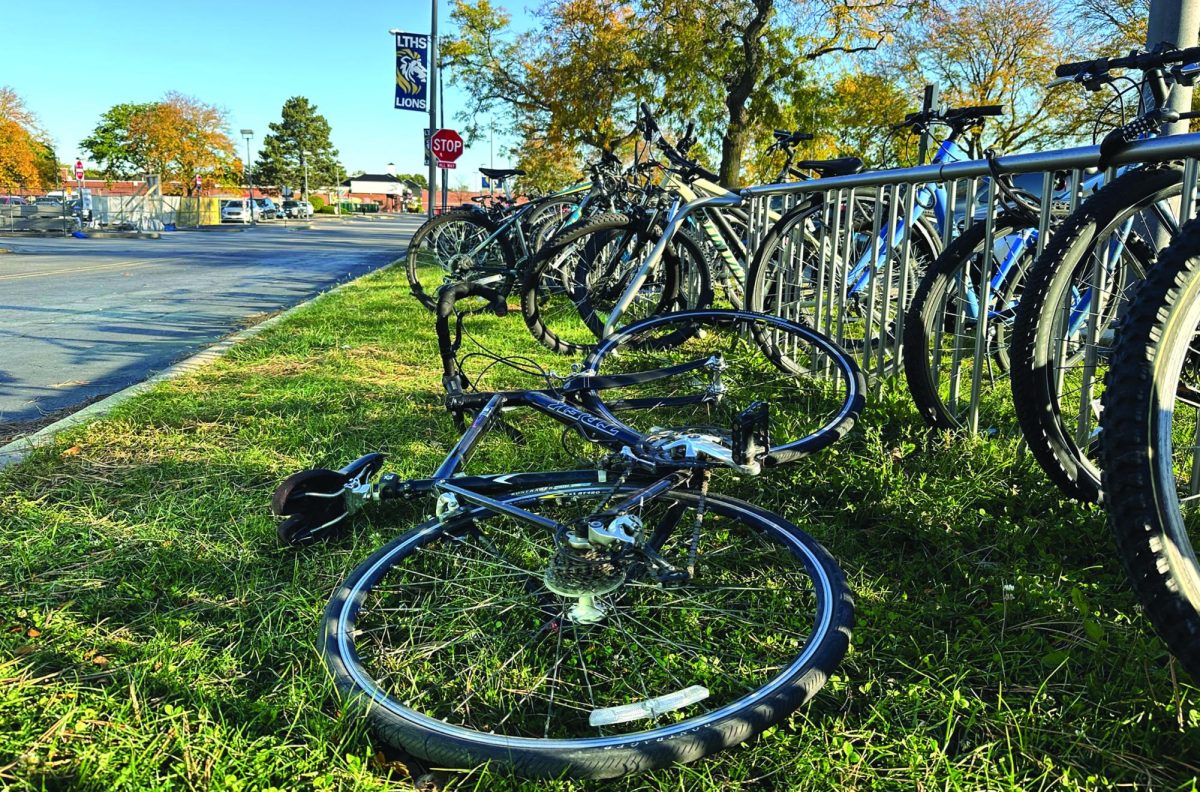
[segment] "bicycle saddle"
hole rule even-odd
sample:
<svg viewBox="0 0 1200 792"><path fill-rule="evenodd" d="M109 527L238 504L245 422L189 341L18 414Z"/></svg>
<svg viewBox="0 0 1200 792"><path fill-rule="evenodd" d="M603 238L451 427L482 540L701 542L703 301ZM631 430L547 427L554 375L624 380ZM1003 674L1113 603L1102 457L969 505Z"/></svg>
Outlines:
<svg viewBox="0 0 1200 792"><path fill-rule="evenodd" d="M857 157L844 157L835 159L821 160L800 160L795 162L793 166L795 169L815 171L823 177L855 174L863 169L863 161Z"/></svg>
<svg viewBox="0 0 1200 792"><path fill-rule="evenodd" d="M511 176L522 176L527 174L523 169L498 169L481 167L479 169L480 173L489 178L493 179L502 180Z"/></svg>

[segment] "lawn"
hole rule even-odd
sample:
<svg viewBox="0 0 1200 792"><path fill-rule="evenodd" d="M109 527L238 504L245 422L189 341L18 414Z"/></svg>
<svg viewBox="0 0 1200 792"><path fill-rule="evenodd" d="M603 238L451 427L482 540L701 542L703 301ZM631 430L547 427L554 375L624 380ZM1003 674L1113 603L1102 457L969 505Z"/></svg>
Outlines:
<svg viewBox="0 0 1200 792"><path fill-rule="evenodd" d="M403 789L411 778L402 758L380 750L363 726L343 716L315 650L319 616L334 585L387 537L418 520L429 504L399 506L362 518L351 537L300 551L279 547L267 501L285 475L309 466L336 466L371 449L385 451L400 474L427 475L458 436L441 406L433 320L409 297L402 272L393 266L325 297L196 374L161 385L98 422L68 432L23 463L0 473L0 786L15 789ZM851 436L831 450L760 479L717 479L713 487L783 513L822 541L843 566L856 597L858 621L850 654L812 704L761 737L692 765L605 784L558 784L568 789L988 789L1195 788L1200 768L1200 712L1196 691L1148 628L1122 575L1101 513L1063 501L1014 442L926 434L901 383L888 383ZM472 471L572 466L553 425L532 420L524 447L492 437L475 458ZM534 352L520 317L478 319L471 329L501 349ZM544 788L491 771L448 777L451 789Z"/></svg>

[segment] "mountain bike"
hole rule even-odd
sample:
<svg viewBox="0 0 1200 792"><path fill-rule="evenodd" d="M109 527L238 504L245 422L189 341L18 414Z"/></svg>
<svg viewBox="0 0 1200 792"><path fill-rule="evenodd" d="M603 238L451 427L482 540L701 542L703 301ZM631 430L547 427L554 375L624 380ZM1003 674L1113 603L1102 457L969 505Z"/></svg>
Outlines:
<svg viewBox="0 0 1200 792"><path fill-rule="evenodd" d="M1104 375L1111 355L1114 330L1133 286L1148 274L1156 257L1160 238L1167 239L1179 232L1177 201L1182 191L1183 171L1177 162L1143 166L1123 173L1086 200L1058 228L1028 273L1013 324L1010 377L1016 415L1030 452L1050 478L1066 495L1088 503L1098 501L1102 495L1099 461L1102 443L1100 420ZM1155 132L1164 123L1194 116L1171 110L1166 102L1177 85L1189 85L1200 70L1200 48L1185 50L1158 48L1125 57L1062 65L1055 71L1061 76L1096 73L1119 68L1140 70L1153 103L1135 121L1111 131L1100 145L1102 165L1132 141Z"/></svg>
<svg viewBox="0 0 1200 792"><path fill-rule="evenodd" d="M1200 239L1200 220L1187 223L1137 288L1117 329L1100 419L1104 440L1101 452L1105 506L1122 563L1152 625L1194 680L1200 680L1200 571L1195 548L1200 529L1200 436Z"/></svg>
<svg viewBox="0 0 1200 792"><path fill-rule="evenodd" d="M473 768L490 762L529 776L602 778L687 762L748 739L784 719L819 689L847 650L854 608L843 574L827 551L797 526L752 504L708 491L713 470L728 469L751 476L820 451L850 430L862 408L864 382L854 362L826 337L791 322L746 312L709 310L665 314L628 326L602 341L570 377L546 376L543 390L482 391L464 369L463 322L475 311L506 312L503 296L476 283L445 286L436 314L447 406L463 434L432 477L406 480L382 471L383 455L369 454L339 470L313 469L290 476L272 497L282 541L302 546L347 530L352 514L374 503L409 498L433 499L435 517L390 539L338 585L324 613L320 639L322 657L346 706L371 723L380 738L440 767ZM518 431L503 416L517 409L534 410L604 451L599 462L585 470L464 475L461 470L489 430Z"/></svg>

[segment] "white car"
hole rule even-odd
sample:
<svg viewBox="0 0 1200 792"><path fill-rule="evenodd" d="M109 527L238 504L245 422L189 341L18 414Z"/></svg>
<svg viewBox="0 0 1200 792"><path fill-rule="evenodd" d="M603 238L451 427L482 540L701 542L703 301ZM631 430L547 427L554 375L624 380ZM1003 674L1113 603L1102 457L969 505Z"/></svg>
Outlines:
<svg viewBox="0 0 1200 792"><path fill-rule="evenodd" d="M282 205L284 212L288 217L305 218L311 218L314 213L312 205L307 201L285 200Z"/></svg>
<svg viewBox="0 0 1200 792"><path fill-rule="evenodd" d="M221 222L233 222L250 223L252 219L250 209L246 200L232 200L225 203L221 210Z"/></svg>

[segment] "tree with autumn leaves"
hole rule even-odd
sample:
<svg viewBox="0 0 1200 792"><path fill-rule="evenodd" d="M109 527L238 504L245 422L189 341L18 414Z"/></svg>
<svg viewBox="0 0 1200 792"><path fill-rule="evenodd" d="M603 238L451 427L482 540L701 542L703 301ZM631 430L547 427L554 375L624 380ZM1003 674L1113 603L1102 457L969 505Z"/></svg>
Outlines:
<svg viewBox="0 0 1200 792"><path fill-rule="evenodd" d="M40 127L36 115L27 108L21 98L10 87L0 86L0 192L21 191L25 192L40 191L56 183L57 177L57 164L53 150L45 133Z"/></svg>
<svg viewBox="0 0 1200 792"><path fill-rule="evenodd" d="M194 192L195 178L199 176L203 185L239 183L243 167L236 155L235 143L228 133L228 119L222 109L178 92L168 92L160 101L147 103L121 103L107 110L91 135L80 143L109 179L127 178L148 174L158 174L166 191L173 183L188 196Z"/></svg>
<svg viewBox="0 0 1200 792"><path fill-rule="evenodd" d="M807 155L859 154L871 163L911 163L914 149L888 129L919 104L923 84L937 83L948 103L1006 105L1006 115L989 128L989 143L1006 150L1080 143L1100 109L1094 99L1068 86L1049 93L1043 88L1058 63L1138 45L1140 10L1147 0L542 0L533 29L515 34L500 0L457 0L451 14L458 32L442 49L452 79L470 88L471 103L462 114L470 134L486 114L514 129L523 140L515 152L545 180L566 179L589 145L612 151L630 144L636 105L647 100L677 130L694 120L702 134L700 154L729 187L769 175L772 167L755 155L769 143L771 128L801 128L818 135Z"/></svg>

